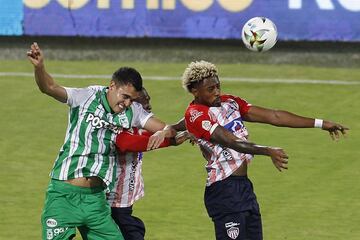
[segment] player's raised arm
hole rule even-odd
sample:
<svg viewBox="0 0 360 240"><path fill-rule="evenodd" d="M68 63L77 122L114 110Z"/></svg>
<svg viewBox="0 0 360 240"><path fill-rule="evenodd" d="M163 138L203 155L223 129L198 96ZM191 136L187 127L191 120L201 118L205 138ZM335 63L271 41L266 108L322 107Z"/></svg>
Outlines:
<svg viewBox="0 0 360 240"><path fill-rule="evenodd" d="M280 171L283 169L287 169L288 157L286 153L285 153L283 149L277 147L273 147L257 145L251 142L243 141L235 136L230 132L223 127L218 125L211 134L210 138L211 142L216 143L224 147L230 148L242 153L246 153L256 155L262 155L269 156L272 160L275 167Z"/></svg>
<svg viewBox="0 0 360 240"><path fill-rule="evenodd" d="M265 123L280 127L303 128L320 128L324 130L328 131L333 140L339 140L340 134L345 135L348 128L340 124L325 120L319 119L310 118L297 115L288 111L269 109L257 106L252 106L247 113L243 118L245 121Z"/></svg>
<svg viewBox="0 0 360 240"><path fill-rule="evenodd" d="M67 94L65 88L57 84L54 80L46 71L44 64L44 56L42 51L36 42L31 45L30 49L27 53L27 56L31 63L33 64L34 68L35 79L40 91L50 96L55 98L57 100L64 103L67 101Z"/></svg>

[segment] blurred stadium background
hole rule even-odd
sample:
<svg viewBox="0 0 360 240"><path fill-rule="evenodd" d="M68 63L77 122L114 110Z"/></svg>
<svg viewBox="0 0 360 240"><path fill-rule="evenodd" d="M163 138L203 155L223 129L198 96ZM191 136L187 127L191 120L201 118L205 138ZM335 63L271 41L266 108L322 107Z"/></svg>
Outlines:
<svg viewBox="0 0 360 240"><path fill-rule="evenodd" d="M47 69L56 76L57 81L66 86L86 86L92 84L107 84L113 71L124 64L138 68L144 77L144 83L150 93L155 114L167 122L174 122L181 117L191 97L182 90L180 80L183 70L190 61L204 59L216 64L223 79L223 92L239 95L256 105L289 110L303 115L334 120L351 127L348 137L338 142L332 142L326 133L312 129L282 129L256 124L248 124L253 142L284 147L290 156L289 171L279 174L267 158L257 156L249 169L262 210L265 240L296 239L360 239L360 184L359 140L360 118L360 0L114 0L0 0L0 92L1 96L0 181L0 239L40 239L40 216L49 173L56 155L63 141L67 118L67 107L52 100L38 91L32 76L32 68L26 57L26 50L36 40L45 52ZM205 181L204 161L198 149L187 144L174 148L164 149L144 154L144 170L146 197L135 205L135 214L144 220L147 228L147 240L213 239L213 227L203 205L203 192ZM267 16L278 26L279 41L271 51L263 53L252 53L244 47L240 38L241 26L253 16Z"/></svg>

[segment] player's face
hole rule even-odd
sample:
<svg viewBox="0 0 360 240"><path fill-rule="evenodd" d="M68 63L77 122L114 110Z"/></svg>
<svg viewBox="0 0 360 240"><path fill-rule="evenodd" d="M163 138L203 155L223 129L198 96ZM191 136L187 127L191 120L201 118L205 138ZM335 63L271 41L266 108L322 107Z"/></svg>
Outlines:
<svg viewBox="0 0 360 240"><path fill-rule="evenodd" d="M204 79L200 84L196 85L198 86L194 89L193 93L195 97L195 101L198 103L211 107L219 107L221 103L220 96L220 82L217 76Z"/></svg>
<svg viewBox="0 0 360 240"><path fill-rule="evenodd" d="M115 113L119 113L122 112L131 105L132 101L138 97L138 93L134 87L134 86L130 84L126 85L121 85L112 81L111 81L107 95L107 97L109 104L111 108Z"/></svg>
<svg viewBox="0 0 360 240"><path fill-rule="evenodd" d="M142 91L140 91L139 96L135 101L141 104L143 107L147 112L151 112L152 106L151 108L150 99L151 99L149 95L145 89L144 87Z"/></svg>

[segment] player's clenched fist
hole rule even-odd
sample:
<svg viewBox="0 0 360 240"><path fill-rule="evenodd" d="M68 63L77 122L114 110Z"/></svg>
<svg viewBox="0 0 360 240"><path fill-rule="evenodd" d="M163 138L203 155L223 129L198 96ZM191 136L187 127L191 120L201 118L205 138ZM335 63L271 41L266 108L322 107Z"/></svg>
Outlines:
<svg viewBox="0 0 360 240"><path fill-rule="evenodd" d="M27 51L27 54L28 58L32 64L36 67L42 67L43 65L44 57L43 59L43 54L40 48L36 42L34 42L31 46L29 51Z"/></svg>

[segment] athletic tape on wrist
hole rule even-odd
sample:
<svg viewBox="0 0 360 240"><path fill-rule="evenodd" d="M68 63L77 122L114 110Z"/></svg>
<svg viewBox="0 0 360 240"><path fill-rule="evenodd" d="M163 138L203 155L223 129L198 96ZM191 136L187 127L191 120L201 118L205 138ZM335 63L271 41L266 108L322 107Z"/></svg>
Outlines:
<svg viewBox="0 0 360 240"><path fill-rule="evenodd" d="M322 128L323 126L323 120L321 119L315 119L314 126L316 128Z"/></svg>

